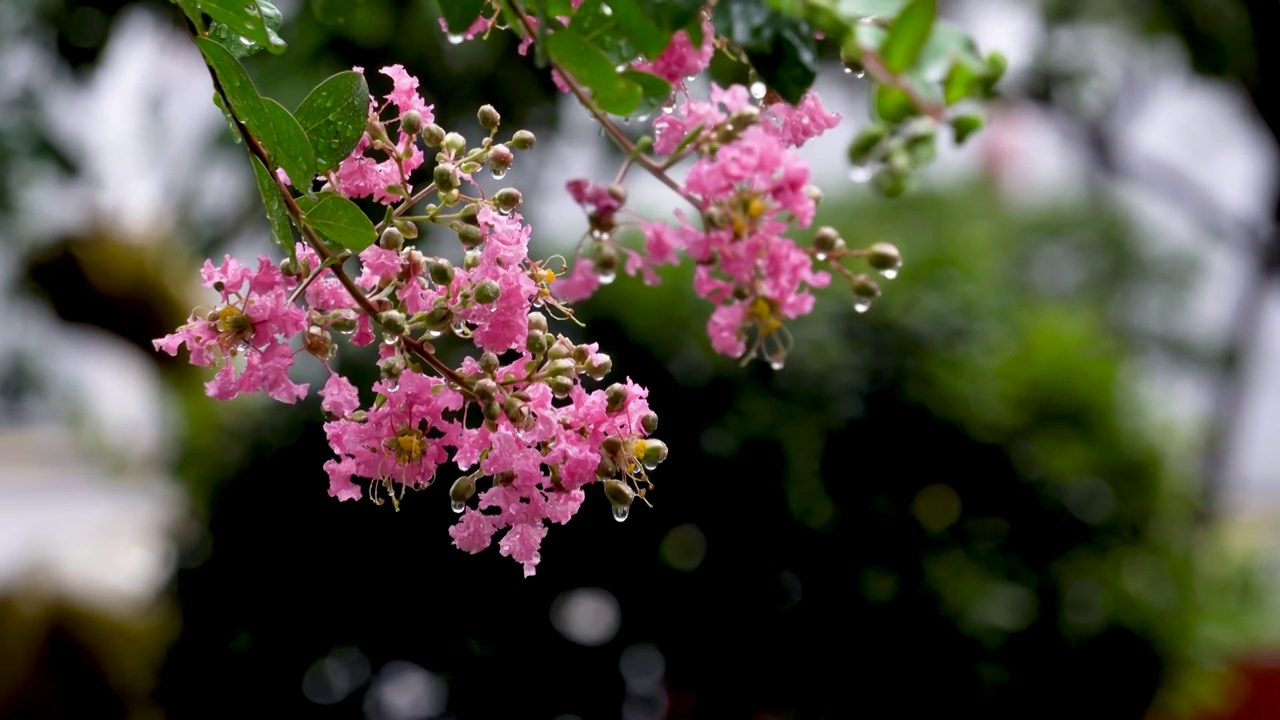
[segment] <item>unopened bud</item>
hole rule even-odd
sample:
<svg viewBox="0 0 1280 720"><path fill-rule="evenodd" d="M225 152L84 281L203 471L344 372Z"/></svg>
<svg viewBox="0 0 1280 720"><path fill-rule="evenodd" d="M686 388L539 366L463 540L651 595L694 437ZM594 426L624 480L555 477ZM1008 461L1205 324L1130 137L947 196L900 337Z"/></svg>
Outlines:
<svg viewBox="0 0 1280 720"><path fill-rule="evenodd" d="M866 274L861 274L854 277L851 284L853 292L857 297L868 300L872 300L880 296L881 291L876 281Z"/></svg>
<svg viewBox="0 0 1280 720"><path fill-rule="evenodd" d="M606 354L598 353L589 358L586 364L586 369L589 376L595 380L602 380L612 370L612 362L610 357Z"/></svg>
<svg viewBox="0 0 1280 720"><path fill-rule="evenodd" d="M596 474L597 478L602 479L612 478L616 476L618 472L618 465L613 459L607 456L602 456L599 461L596 470Z"/></svg>
<svg viewBox="0 0 1280 720"><path fill-rule="evenodd" d="M624 407L627 401L628 395L628 391L626 386L620 383L615 383L606 388L606 411L609 413L615 413L621 411Z"/></svg>
<svg viewBox="0 0 1280 720"><path fill-rule="evenodd" d="M660 440L652 439L646 440L643 455L640 459L645 468L651 470L666 459L668 454L668 449L665 443Z"/></svg>
<svg viewBox="0 0 1280 720"><path fill-rule="evenodd" d="M879 241L868 248L866 258L869 265L873 268L882 271L892 271L898 269L902 264L902 257L897 247L889 243Z"/></svg>
<svg viewBox="0 0 1280 720"><path fill-rule="evenodd" d="M507 145L499 143L491 147L488 154L488 161L491 171L496 178L500 178L510 169L514 162L514 154Z"/></svg>
<svg viewBox="0 0 1280 720"><path fill-rule="evenodd" d="M487 279L475 286L474 293L475 300L481 304L490 304L496 301L501 295L501 288L495 280Z"/></svg>
<svg viewBox="0 0 1280 720"><path fill-rule="evenodd" d="M723 209L717 206L713 206L706 209L702 215L704 223L707 227L714 229L722 229L728 225L729 219Z"/></svg>
<svg viewBox="0 0 1280 720"><path fill-rule="evenodd" d="M312 324L303 335L303 346L310 354L322 359L329 359L336 351L331 334L321 327Z"/></svg>
<svg viewBox="0 0 1280 720"><path fill-rule="evenodd" d="M439 147L444 143L446 136L444 129L436 123L429 123L423 127L421 135L423 143L428 147Z"/></svg>
<svg viewBox="0 0 1280 720"><path fill-rule="evenodd" d="M616 272L619 262L619 254L616 248L609 244L602 243L595 254L594 261L594 265L597 272L601 274L610 274Z"/></svg>
<svg viewBox="0 0 1280 720"><path fill-rule="evenodd" d="M451 501L455 504L464 504L475 494L476 488L475 478L470 475L465 475L457 479L450 488L450 495Z"/></svg>
<svg viewBox="0 0 1280 720"><path fill-rule="evenodd" d="M841 238L838 232L832 226L821 226L815 234L813 247L816 251L822 253L829 253L836 249L840 244Z"/></svg>
<svg viewBox="0 0 1280 720"><path fill-rule="evenodd" d="M459 180L456 167L450 163L444 162L437 165L433 171L433 178L438 189L443 192L457 188L459 184Z"/></svg>
<svg viewBox="0 0 1280 720"><path fill-rule="evenodd" d="M469 250L464 255L463 268L467 270L472 270L478 267L482 260L482 253L477 250Z"/></svg>
<svg viewBox="0 0 1280 720"><path fill-rule="evenodd" d="M483 404L482 411L485 418L490 421L495 421L503 415L503 408L495 401L490 401Z"/></svg>
<svg viewBox="0 0 1280 720"><path fill-rule="evenodd" d="M820 206L824 198L824 194L821 188L813 184L807 184L802 189L805 195L814 203L815 207Z"/></svg>
<svg viewBox="0 0 1280 720"><path fill-rule="evenodd" d="M385 249L398 251L402 248L405 240L403 233L394 226L386 229L379 238L379 246Z"/></svg>
<svg viewBox="0 0 1280 720"><path fill-rule="evenodd" d="M546 374L550 377L572 377L576 375L576 366L573 360L569 358L561 358L552 361L547 365Z"/></svg>
<svg viewBox="0 0 1280 720"><path fill-rule="evenodd" d="M497 209L501 212L506 213L510 213L520 206L522 199L522 195L518 189L508 187L500 189L494 194L493 199Z"/></svg>
<svg viewBox="0 0 1280 720"><path fill-rule="evenodd" d="M574 348L571 356L576 364L584 364L591 355L593 350L586 343L576 345Z"/></svg>
<svg viewBox="0 0 1280 720"><path fill-rule="evenodd" d="M485 104L478 109L477 116L480 125L487 130L496 130L499 126L501 121L501 117L497 110L491 105Z"/></svg>
<svg viewBox="0 0 1280 720"><path fill-rule="evenodd" d="M465 139L461 134L454 132L450 132L445 135L442 145L445 150L455 155L461 154L466 148L467 143Z"/></svg>
<svg viewBox="0 0 1280 720"><path fill-rule="evenodd" d="M328 327L333 330L342 333L349 333L353 332L357 329L358 323L357 319L352 316L343 314L332 318L328 323Z"/></svg>
<svg viewBox="0 0 1280 720"><path fill-rule="evenodd" d="M569 396L576 384L574 378L570 377L553 377L548 379L547 383L553 394L556 398L561 399Z"/></svg>
<svg viewBox="0 0 1280 720"><path fill-rule="evenodd" d="M533 133L527 130L519 130L514 135L510 142L510 146L518 150L528 150L534 147L536 139Z"/></svg>
<svg viewBox="0 0 1280 720"><path fill-rule="evenodd" d="M565 338L561 335L548 350L548 358L552 360L571 358L574 346Z"/></svg>
<svg viewBox="0 0 1280 720"><path fill-rule="evenodd" d="M404 314L396 310L388 310L378 314L378 322L384 332L391 336L398 337L404 334L407 330L406 321Z"/></svg>
<svg viewBox="0 0 1280 720"><path fill-rule="evenodd" d="M733 112L729 120L735 131L740 132L748 126L756 124L759 120L760 112L759 108L753 105L746 105Z"/></svg>
<svg viewBox="0 0 1280 720"><path fill-rule="evenodd" d="M500 365L500 360L495 352L489 351L485 351L479 358L478 363L482 371L491 375L496 372Z"/></svg>
<svg viewBox="0 0 1280 720"><path fill-rule="evenodd" d="M614 183L608 186L607 191L610 196L621 205L626 203L628 196L626 188L620 184Z"/></svg>
<svg viewBox="0 0 1280 720"><path fill-rule="evenodd" d="M386 379L393 380L399 377L405 369L404 361L400 356L396 355L380 361L379 366L381 377Z"/></svg>
<svg viewBox="0 0 1280 720"><path fill-rule="evenodd" d="M425 315L424 322L427 328L434 331L440 331L451 323L452 319L452 313L448 307L434 308Z"/></svg>
<svg viewBox="0 0 1280 720"><path fill-rule="evenodd" d="M657 414L651 411L649 411L640 416L640 423L646 434L650 434L654 432L658 425L658 418Z"/></svg>
<svg viewBox="0 0 1280 720"><path fill-rule="evenodd" d="M478 215L481 207L479 203L467 203L459 212L459 219L463 222L474 225L479 225Z"/></svg>
<svg viewBox="0 0 1280 720"><path fill-rule="evenodd" d="M447 259L439 258L430 263L429 274L432 281L438 285L445 286L449 285L455 277L455 271L451 263Z"/></svg>
<svg viewBox="0 0 1280 720"><path fill-rule="evenodd" d="M400 123L400 127L401 131L409 135L416 135L423 130L423 119L421 113L416 110L411 110L402 116Z"/></svg>
<svg viewBox="0 0 1280 720"><path fill-rule="evenodd" d="M984 117L980 114L971 112L953 117L951 121L951 125L954 135L955 143L962 144L974 133L981 129L985 123Z"/></svg>
<svg viewBox="0 0 1280 720"><path fill-rule="evenodd" d="M848 152L849 161L854 164L864 164L873 158L873 152L888 135L889 130L885 124L877 122L866 127L856 135L849 147Z"/></svg>
<svg viewBox="0 0 1280 720"><path fill-rule="evenodd" d="M547 347L546 339L546 335L541 332L532 331L528 333L526 340L526 349L532 356L539 356L546 351Z"/></svg>
<svg viewBox="0 0 1280 720"><path fill-rule="evenodd" d="M624 443L621 437L614 435L609 435L601 443L601 450L606 454L612 456L616 456L622 451Z"/></svg>
<svg viewBox="0 0 1280 720"><path fill-rule="evenodd" d="M604 482L604 489L606 496L614 508L629 508L634 499L635 493L629 485L622 481L615 479L611 479Z"/></svg>
<svg viewBox="0 0 1280 720"><path fill-rule="evenodd" d="M474 247L478 245L483 241L483 237L480 228L476 226L460 223L456 223L454 227L458 234L460 242L467 247ZM477 267L480 259L477 255L476 263Z"/></svg>
<svg viewBox="0 0 1280 720"><path fill-rule="evenodd" d="M301 265L296 259L284 259L280 266L280 270L283 275L287 277L301 277Z"/></svg>
<svg viewBox="0 0 1280 720"><path fill-rule="evenodd" d="M498 386L496 382L489 378L483 378L475 382L473 390L474 395L480 400L484 402L488 402L495 399L498 391Z"/></svg>
<svg viewBox="0 0 1280 720"><path fill-rule="evenodd" d="M540 312L535 311L528 314L527 318L528 328L530 333L536 332L544 333L548 331L548 324L546 316Z"/></svg>

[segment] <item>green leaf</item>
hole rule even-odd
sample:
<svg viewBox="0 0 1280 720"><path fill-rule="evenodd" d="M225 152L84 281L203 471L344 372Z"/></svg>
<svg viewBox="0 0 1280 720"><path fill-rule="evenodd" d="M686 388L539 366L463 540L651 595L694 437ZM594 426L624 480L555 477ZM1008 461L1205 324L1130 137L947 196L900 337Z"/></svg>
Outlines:
<svg viewBox="0 0 1280 720"><path fill-rule="evenodd" d="M546 40L547 51L555 61L579 82L591 90L593 98L601 110L617 115L627 115L638 107L643 94L642 87L621 77L608 57L597 47L572 31L562 30L548 36Z"/></svg>
<svg viewBox="0 0 1280 720"><path fill-rule="evenodd" d="M958 62L953 65L944 82L944 97L946 105L951 105L967 97L980 94L982 90L978 75L963 63Z"/></svg>
<svg viewBox="0 0 1280 720"><path fill-rule="evenodd" d="M267 48L273 53L279 54L286 49L285 43L270 27L269 20L274 19L276 28L279 27L280 12L274 6L264 0L200 0L198 4L200 10L216 22L226 26L236 36L247 39L248 43Z"/></svg>
<svg viewBox="0 0 1280 720"><path fill-rule="evenodd" d="M642 114L648 114L657 110L670 98L672 91L672 85L665 80L649 73L634 71L627 71L622 73L622 77L640 87L642 92L640 103L634 112Z"/></svg>
<svg viewBox="0 0 1280 720"><path fill-rule="evenodd" d="M897 16L906 4L906 0L839 0L837 8L840 14L854 21L866 18L888 18Z"/></svg>
<svg viewBox="0 0 1280 720"><path fill-rule="evenodd" d="M901 12L892 24L880 52L886 68L894 74L901 74L915 64L930 35L936 15L936 0L913 0Z"/></svg>
<svg viewBox="0 0 1280 720"><path fill-rule="evenodd" d="M308 192L315 174L316 163L310 140L304 130L290 112L276 101L269 98L263 98L262 102L274 130L272 144L263 143L272 162L282 168L288 174L291 184L303 192Z"/></svg>
<svg viewBox="0 0 1280 720"><path fill-rule="evenodd" d="M204 32L203 21L199 0L171 0L180 7L186 16L196 28L197 31Z"/></svg>
<svg viewBox="0 0 1280 720"><path fill-rule="evenodd" d="M270 226L271 238L286 254L291 259L296 259L296 249L287 210L279 188L272 178L271 174L257 157L251 157L251 163Z"/></svg>
<svg viewBox="0 0 1280 720"><path fill-rule="evenodd" d="M931 80L940 81L948 74L954 64L961 63L976 71L983 67L984 61L971 37L956 25L943 21L937 21L918 59L917 66L922 75Z"/></svg>
<svg viewBox="0 0 1280 720"><path fill-rule="evenodd" d="M309 139L315 155L316 162L315 173L322 173L334 167L349 155L362 136L368 121L369 90L363 74L352 71L345 71L329 77L309 93L296 109L295 116Z"/></svg>
<svg viewBox="0 0 1280 720"><path fill-rule="evenodd" d="M765 0L743 0L736 2L723 2L716 5L714 20L719 32L744 51L752 66L763 81L792 105L801 99L816 77L816 44L811 27L801 20L780 14L767 5Z"/></svg>
<svg viewBox="0 0 1280 720"><path fill-rule="evenodd" d="M466 32L479 16L484 7L485 0L439 0L442 17L446 20L449 33L460 34Z"/></svg>
<svg viewBox="0 0 1280 720"><path fill-rule="evenodd" d="M874 90L874 99L873 104L876 116L880 119L890 123L898 123L920 114L909 96L899 88L887 85L877 84Z"/></svg>
<svg viewBox="0 0 1280 720"><path fill-rule="evenodd" d="M217 42L208 38L199 37L195 40L207 62L213 69L220 85L230 103L232 112L265 147L275 147L275 142L273 126L264 104L246 71L229 51Z"/></svg>
<svg viewBox="0 0 1280 720"><path fill-rule="evenodd" d="M353 202L343 197L330 193L322 193L319 202L312 203L305 198L297 198L299 206L304 210L303 222L312 228L326 240L355 252L359 252L370 246L376 239L376 232L372 223L361 209Z"/></svg>
<svg viewBox="0 0 1280 720"><path fill-rule="evenodd" d="M657 24L639 0L609 0L609 6L617 22L619 31L628 38L637 51L651 60L661 54L670 43L672 34L671 30L665 31Z"/></svg>

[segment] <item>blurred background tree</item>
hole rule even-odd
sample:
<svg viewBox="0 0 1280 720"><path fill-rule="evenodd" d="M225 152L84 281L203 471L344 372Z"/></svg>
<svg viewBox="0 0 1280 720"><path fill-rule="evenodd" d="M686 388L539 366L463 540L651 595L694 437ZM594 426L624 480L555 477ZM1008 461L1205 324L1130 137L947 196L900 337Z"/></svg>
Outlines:
<svg viewBox="0 0 1280 720"><path fill-rule="evenodd" d="M320 465L328 455L314 401L291 409L246 400L223 406L203 398L200 373L149 350L201 298L187 289L193 259L235 247L266 248L252 187L203 85L188 94L206 102L180 115L169 76L140 89L110 81L111 54L144 57L142 32L154 37L151 59L187 56L177 12L165 2L86 3L33 0L1 7L0 96L0 236L18 261L4 277L7 332L0 364L7 431L70 425L47 452L34 442L5 456L0 517L19 528L19 490L33 478L57 497L47 456L78 447L108 490L53 506L72 517L72 501L104 503L137 489L137 468L168 468L185 493L157 514L160 590L123 609L60 591L57 558L34 549L55 535L0 534L0 595L0 714L17 717L210 716L274 711L328 717L910 717L971 711L989 717L1197 717L1245 711L1247 680L1232 665L1277 641L1273 569L1239 540L1245 526L1224 501L1229 465L1251 389L1279 241L1280 194L1259 217L1221 197L1240 177L1188 176L1134 137L1161 82L1184 66L1206 75L1272 137L1255 151L1275 169L1277 54L1264 39L1280 9L1274 2L1012 3L943 5L956 16L1031 22L1027 52L984 39L1013 60L1004 104L978 147L941 164L934 182L900 200L877 200L849 181L827 182L822 218L856 246L887 239L901 246L908 264L865 316L834 290L795 329L797 346L784 371L739 366L710 352L703 329L708 309L688 291L689 267L671 271L658 289L623 278L580 308L591 338L615 358L616 373L648 385L673 454L657 477L656 507L618 527L594 492L573 524L547 538L537 578L526 581L494 552L470 557L448 546L448 506L439 490L412 497L401 512L329 499ZM432 3L361 0L339 24L323 25L300 3L282 3L289 53L251 61L262 90L290 105L334 70L399 62L418 74L445 125L469 123L482 102L539 133L547 167L514 169L513 184L551 187L541 201L553 208L567 172L588 173L593 151L575 112L507 38L452 47L437 29ZM157 387L150 441L122 442L93 399L50 354L113 368L103 383L133 388L111 362L128 353L145 358ZM1192 305L1211 271L1203 249L1163 241L1170 225L1189 226L1214 255L1235 253L1245 271L1225 289L1226 333L1206 332ZM91 150L129 135L109 119L128 98L157 129L136 166L107 165ZM1076 162L1084 181L1028 196L1028 167ZM117 212L146 190L142 173L161 174L163 216L130 223ZM536 225L546 254L562 250L582 229L571 212ZM822 90L857 126L862 99L849 79ZM1166 390L1188 375L1212 399L1202 407ZM1060 146L1035 144L1034 123L1055 128ZM842 179L844 168L815 165L815 171ZM661 214L664 196L639 199Z"/></svg>

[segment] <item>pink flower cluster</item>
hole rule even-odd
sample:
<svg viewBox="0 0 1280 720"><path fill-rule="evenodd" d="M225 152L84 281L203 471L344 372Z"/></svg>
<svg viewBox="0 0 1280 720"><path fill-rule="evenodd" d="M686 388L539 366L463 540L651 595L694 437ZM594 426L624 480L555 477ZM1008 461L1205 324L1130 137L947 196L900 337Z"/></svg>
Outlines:
<svg viewBox="0 0 1280 720"><path fill-rule="evenodd" d="M424 154L411 135L400 131L396 142L392 145L384 130L381 137L373 137L366 131L353 151L328 178L329 187L348 198L372 197L377 202L391 204L403 198L388 191L388 187L400 185L407 194L413 192L408 180L410 174L424 163ZM393 105L398 113L391 120L400 122L409 111L418 113L423 124L434 121L433 106L426 103L417 91L419 80L407 73L403 66L397 64L381 68L380 72L393 80L393 90L385 96L384 108ZM381 129L380 110L371 96L369 118L371 127ZM354 71L363 72L363 68L355 67Z"/></svg>

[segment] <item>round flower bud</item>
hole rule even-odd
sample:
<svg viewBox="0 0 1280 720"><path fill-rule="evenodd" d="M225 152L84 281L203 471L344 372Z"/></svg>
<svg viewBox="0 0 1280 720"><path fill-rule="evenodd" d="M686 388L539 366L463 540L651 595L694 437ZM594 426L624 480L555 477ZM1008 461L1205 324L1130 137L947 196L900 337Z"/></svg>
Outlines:
<svg viewBox="0 0 1280 720"><path fill-rule="evenodd" d="M430 330L438 332L442 330L452 322L452 313L448 307L437 307L425 314L424 321L426 327Z"/></svg>
<svg viewBox="0 0 1280 720"><path fill-rule="evenodd" d="M604 491L611 504L616 508L628 508L632 503L636 494L629 485L620 480L614 479L604 481Z"/></svg>
<svg viewBox="0 0 1280 720"><path fill-rule="evenodd" d="M405 315L398 310L389 310L379 313L378 318L378 323L387 334L396 337L403 335L407 331Z"/></svg>
<svg viewBox="0 0 1280 720"><path fill-rule="evenodd" d="M602 380L612 370L612 363L611 359L607 354L599 353L589 358L586 364L586 370L589 376L595 380Z"/></svg>
<svg viewBox="0 0 1280 720"><path fill-rule="evenodd" d="M499 143L492 146L489 151L488 156L488 163L494 176L499 179L504 176L514 163L514 154L507 145Z"/></svg>
<svg viewBox="0 0 1280 720"><path fill-rule="evenodd" d="M495 421L503 415L503 408L495 401L490 401L483 404L482 411L486 420Z"/></svg>
<svg viewBox="0 0 1280 720"><path fill-rule="evenodd" d="M487 279L475 286L474 295L476 301L486 305L494 302L501 296L501 289L497 282L491 279Z"/></svg>
<svg viewBox="0 0 1280 720"><path fill-rule="evenodd" d="M500 365L500 360L495 352L490 351L486 351L479 357L478 364L483 372L491 375L499 369Z"/></svg>
<svg viewBox="0 0 1280 720"><path fill-rule="evenodd" d="M556 398L561 399L569 396L576 384L572 377L551 377L547 382L547 384Z"/></svg>
<svg viewBox="0 0 1280 720"><path fill-rule="evenodd" d="M475 478L470 475L465 475L457 479L450 488L450 497L452 502L456 504L464 504L475 494L476 488Z"/></svg>
<svg viewBox="0 0 1280 720"><path fill-rule="evenodd" d="M499 190L493 195L493 200L498 211L504 213L510 213L520 206L522 199L522 195L518 189L508 187Z"/></svg>
<svg viewBox="0 0 1280 720"><path fill-rule="evenodd" d="M392 380L396 379L405 371L405 365L403 359L397 355L385 359L379 362L379 366L381 377Z"/></svg>
<svg viewBox="0 0 1280 720"><path fill-rule="evenodd" d="M869 265L876 270L885 271L897 270L902 264L902 257L897 247L889 243L883 242L877 242L868 248L866 258Z"/></svg>
<svg viewBox="0 0 1280 720"><path fill-rule="evenodd" d="M526 349L532 356L539 356L547 350L546 335L540 332L529 332L526 339Z"/></svg>
<svg viewBox="0 0 1280 720"><path fill-rule="evenodd" d="M358 323L356 318L349 315L341 314L334 317L328 323L328 327L333 330L342 333L349 333L353 332L357 329Z"/></svg>
<svg viewBox="0 0 1280 720"><path fill-rule="evenodd" d="M444 143L446 136L444 129L436 123L429 123L422 128L422 141L428 147L439 147Z"/></svg>
<svg viewBox="0 0 1280 720"><path fill-rule="evenodd" d="M441 258L437 258L430 264L429 273L431 280L438 285L445 286L449 285L452 281L455 275L455 271L452 265L447 259Z"/></svg>
<svg viewBox="0 0 1280 720"><path fill-rule="evenodd" d="M874 151L889 134L889 129L885 124L877 122L867 126L857 134L848 149L848 157L850 162L856 165L863 164L872 159Z"/></svg>
<svg viewBox="0 0 1280 720"><path fill-rule="evenodd" d="M558 337L548 350L548 359L555 360L566 358L570 358L572 354L574 346L564 337Z"/></svg>
<svg viewBox="0 0 1280 720"><path fill-rule="evenodd" d="M598 250L594 255L594 266L598 274L610 274L615 273L619 263L619 255L617 250L611 244L601 244Z"/></svg>
<svg viewBox="0 0 1280 720"><path fill-rule="evenodd" d="M578 364L582 364L586 362L593 352L587 344L580 344L573 347L572 358Z"/></svg>
<svg viewBox="0 0 1280 720"><path fill-rule="evenodd" d="M759 108L753 105L746 105L733 112L729 120L735 131L739 132L749 126L755 124L759 121L760 113Z"/></svg>
<svg viewBox="0 0 1280 720"><path fill-rule="evenodd" d="M379 238L379 246L385 249L399 251L403 246L405 238L402 232L393 226L386 229Z"/></svg>
<svg viewBox="0 0 1280 720"><path fill-rule="evenodd" d="M467 143L465 139L461 134L454 132L450 132L445 135L442 145L445 150L455 155L461 154L466 148Z"/></svg>
<svg viewBox="0 0 1280 720"><path fill-rule="evenodd" d="M805 195L814 203L815 207L820 205L824 198L824 194L821 188L813 184L807 184L802 189Z"/></svg>
<svg viewBox="0 0 1280 720"><path fill-rule="evenodd" d="M472 270L478 267L482 260L482 253L477 250L469 250L464 255L463 269L468 270Z"/></svg>
<svg viewBox="0 0 1280 720"><path fill-rule="evenodd" d="M514 135L510 142L510 146L518 150L528 150L534 147L536 139L532 132L525 130L519 130Z"/></svg>
<svg viewBox="0 0 1280 720"><path fill-rule="evenodd" d="M516 397L509 395L505 400L503 404L502 410L505 415L512 424L519 428L526 424L527 419L532 419L530 411L525 402Z"/></svg>
<svg viewBox="0 0 1280 720"><path fill-rule="evenodd" d="M473 390L474 395L480 400L484 402L488 402L495 399L498 391L498 386L496 382L489 378L483 378L475 382Z"/></svg>
<svg viewBox="0 0 1280 720"><path fill-rule="evenodd" d="M841 238L838 232L832 226L823 226L815 233L813 246L816 251L822 253L829 253L836 249L840 244Z"/></svg>
<svg viewBox="0 0 1280 720"><path fill-rule="evenodd" d="M881 291L877 283L871 277L864 274L859 274L853 278L851 285L855 295L859 298L870 300L880 297Z"/></svg>
<svg viewBox="0 0 1280 720"><path fill-rule="evenodd" d="M437 165L433 171L433 178L439 190L443 192L457 188L459 184L459 179L456 167L452 163L444 162Z"/></svg>
<svg viewBox="0 0 1280 720"><path fill-rule="evenodd" d="M600 445L601 451L610 456L616 456L622 451L624 444L622 438L615 435L611 435L604 438Z"/></svg>
<svg viewBox="0 0 1280 720"><path fill-rule="evenodd" d="M479 225L478 216L480 208L480 203L467 203L459 212L459 219L469 224Z"/></svg>
<svg viewBox="0 0 1280 720"><path fill-rule="evenodd" d="M626 203L628 196L626 188L620 184L614 183L608 186L607 191L610 197L616 201L621 205Z"/></svg>
<svg viewBox="0 0 1280 720"><path fill-rule="evenodd" d="M336 354L336 348L332 340L332 336L322 327L311 325L303 335L303 347L311 354L322 359L327 359Z"/></svg>
<svg viewBox="0 0 1280 720"><path fill-rule="evenodd" d="M477 116L480 125L487 130L496 130L499 126L501 121L501 117L497 110L491 105L485 104L478 109Z"/></svg>
<svg viewBox="0 0 1280 720"><path fill-rule="evenodd" d="M596 475L598 479L603 479L612 478L617 475L618 471L617 463L608 456L602 456L599 461L596 470Z"/></svg>
<svg viewBox="0 0 1280 720"><path fill-rule="evenodd" d="M606 411L609 413L615 413L621 411L627 402L628 395L628 391L626 386L620 383L615 383L606 388Z"/></svg>
<svg viewBox="0 0 1280 720"><path fill-rule="evenodd" d="M286 258L280 263L280 270L283 275L287 277L301 277L301 267L297 260Z"/></svg>
<svg viewBox="0 0 1280 720"><path fill-rule="evenodd" d="M460 242L467 247L474 247L478 245L483 241L483 237L480 228L476 226L460 223L456 223L454 227L458 234ZM480 259L478 254L475 262L478 267Z"/></svg>
<svg viewBox="0 0 1280 720"><path fill-rule="evenodd" d="M401 131L409 135L416 135L423 130L423 118L419 111L415 110L410 110L401 117L400 126Z"/></svg>
<svg viewBox="0 0 1280 720"><path fill-rule="evenodd" d="M666 459L668 454L668 449L665 443L660 440L650 439L645 441L645 447L643 455L640 459L645 468L649 470L655 469L658 465Z"/></svg>
<svg viewBox="0 0 1280 720"><path fill-rule="evenodd" d="M528 327L530 333L536 332L543 333L548 332L548 323L545 315L537 311L528 313L527 319Z"/></svg>
<svg viewBox="0 0 1280 720"><path fill-rule="evenodd" d="M653 433L656 429L658 425L658 418L657 414L651 411L649 411L640 416L640 422L641 426L647 434Z"/></svg>
<svg viewBox="0 0 1280 720"><path fill-rule="evenodd" d="M546 371L547 376L552 377L572 377L577 374L575 362L569 358L553 359L548 365Z"/></svg>

